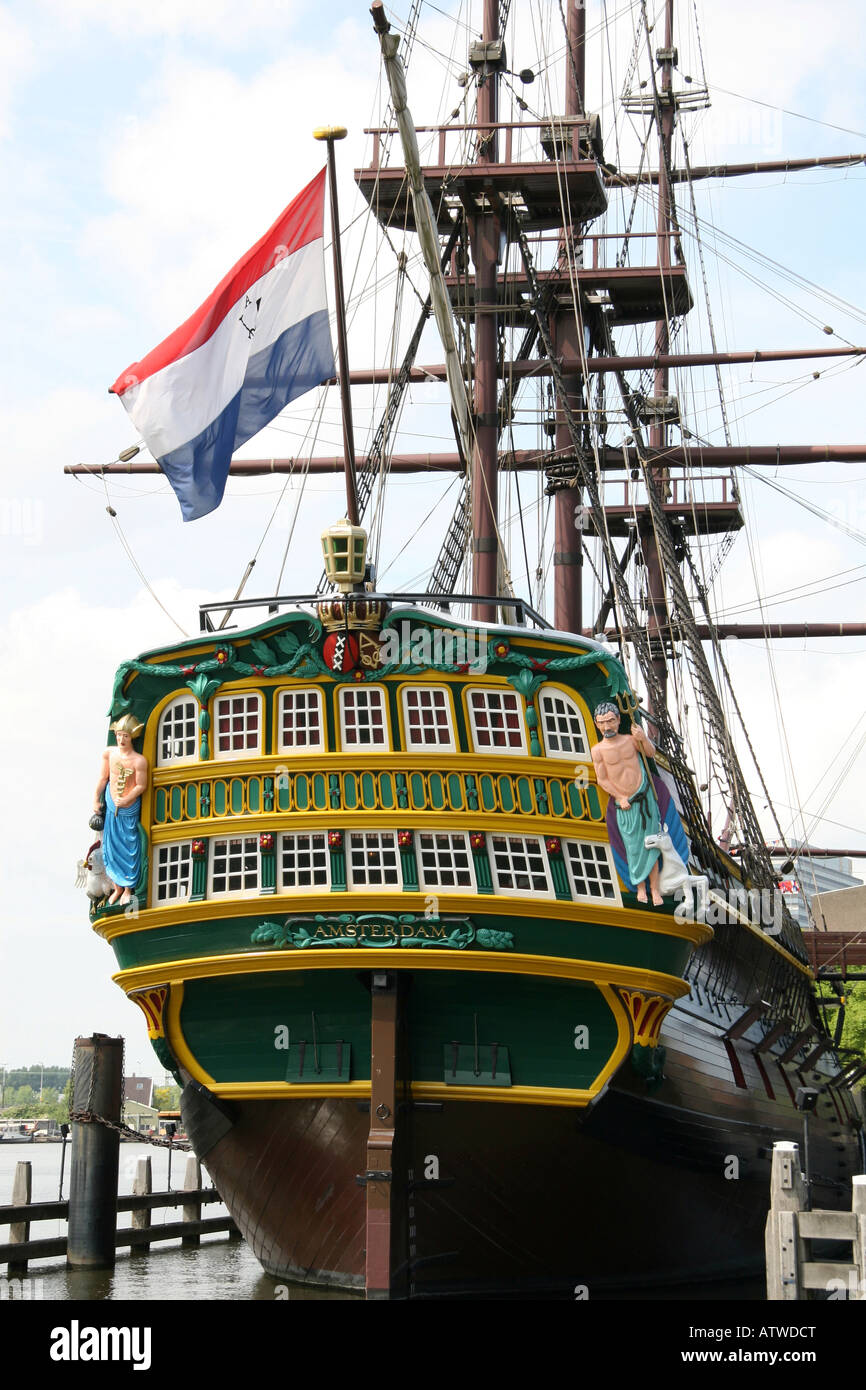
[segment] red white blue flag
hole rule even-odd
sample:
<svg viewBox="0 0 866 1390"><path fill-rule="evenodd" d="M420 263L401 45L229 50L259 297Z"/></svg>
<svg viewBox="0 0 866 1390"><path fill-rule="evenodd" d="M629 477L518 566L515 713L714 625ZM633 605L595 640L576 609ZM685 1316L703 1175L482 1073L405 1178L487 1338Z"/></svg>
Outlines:
<svg viewBox="0 0 866 1390"><path fill-rule="evenodd" d="M233 268L196 312L146 357L123 372L110 390L119 396L139 432L176 492L185 522L206 515L221 503L233 452L276 417L292 401L335 374L325 290L323 243L325 169L284 210L272 227Z"/></svg>

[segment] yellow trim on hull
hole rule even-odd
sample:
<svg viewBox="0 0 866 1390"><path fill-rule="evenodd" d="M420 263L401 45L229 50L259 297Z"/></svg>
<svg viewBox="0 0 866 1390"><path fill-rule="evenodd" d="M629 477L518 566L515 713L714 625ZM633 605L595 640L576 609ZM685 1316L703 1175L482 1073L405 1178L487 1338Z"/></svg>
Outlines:
<svg viewBox="0 0 866 1390"><path fill-rule="evenodd" d="M355 971L376 968L389 970L422 968L444 971L467 971L504 974L517 974L621 985L629 989L648 990L678 998L688 993L689 987L681 978L661 972L596 961L573 960L568 958L468 951L435 952L409 948L404 950L370 948L360 951L356 948L319 950L310 948L293 952L283 950L197 958L130 968L116 973L111 977L126 993L139 988L168 983L172 985L168 1014L172 1022L176 985L185 980L287 970L345 969Z"/></svg>
<svg viewBox="0 0 866 1390"><path fill-rule="evenodd" d="M388 893L378 890L365 894L354 890L344 893L258 895L254 897L226 899L211 898L194 903L142 909L135 919L120 915L97 919L92 928L109 943L119 936L171 926L214 919L258 917L264 919L291 914L337 913L414 912L424 915L429 891L413 893ZM700 923L678 923L670 913L656 916L651 912L594 902L580 902L549 898L520 899L499 894L473 895L437 893L441 914L463 914L479 916L515 916L526 920L549 919L608 927L618 927L672 936L698 947L713 938L712 928Z"/></svg>

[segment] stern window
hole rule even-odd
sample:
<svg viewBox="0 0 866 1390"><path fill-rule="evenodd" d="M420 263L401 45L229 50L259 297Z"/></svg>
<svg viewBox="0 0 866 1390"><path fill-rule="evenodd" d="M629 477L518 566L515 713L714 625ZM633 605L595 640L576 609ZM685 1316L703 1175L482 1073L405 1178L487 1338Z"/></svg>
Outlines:
<svg viewBox="0 0 866 1390"><path fill-rule="evenodd" d="M350 832L349 837L349 852L347 858L348 879L350 887L383 886L401 887L402 883L395 834L386 832Z"/></svg>
<svg viewBox="0 0 866 1390"><path fill-rule="evenodd" d="M403 698L406 740L407 747L423 747L453 750L455 746L451 720L449 696L444 688L424 686L407 688L403 692Z"/></svg>
<svg viewBox="0 0 866 1390"><path fill-rule="evenodd" d="M589 747L582 715L575 701L563 692L548 690L541 693L539 702L546 754L550 757L589 759Z"/></svg>
<svg viewBox="0 0 866 1390"><path fill-rule="evenodd" d="M540 839L535 837L490 835L489 839L495 889L500 892L518 894L537 893L550 897L552 891L546 862Z"/></svg>
<svg viewBox="0 0 866 1390"><path fill-rule="evenodd" d="M258 835L213 839L211 849L211 895L217 896L257 891L260 885L260 856Z"/></svg>
<svg viewBox="0 0 866 1390"><path fill-rule="evenodd" d="M323 747L322 695L317 688L281 692L279 707L280 751L302 752Z"/></svg>
<svg viewBox="0 0 866 1390"><path fill-rule="evenodd" d="M476 751L499 749L510 751L525 751L525 740L520 696L514 692L499 690L476 690L469 691L469 705L473 737Z"/></svg>
<svg viewBox="0 0 866 1390"><path fill-rule="evenodd" d="M375 747L388 747L388 739L383 690L375 687L359 688L350 687L339 690L339 701L343 748Z"/></svg>
<svg viewBox="0 0 866 1390"><path fill-rule="evenodd" d="M191 842L159 845L156 850L155 902L160 903L176 901L186 901L189 896L191 884Z"/></svg>
<svg viewBox="0 0 866 1390"><path fill-rule="evenodd" d="M230 756L242 756L246 753L256 753L260 751L261 741L261 700L257 694L242 694L216 698L215 703L215 743L217 755Z"/></svg>
<svg viewBox="0 0 866 1390"><path fill-rule="evenodd" d="M180 697L172 701L161 714L158 727L157 744L157 766L163 766L174 762L191 760L197 758L197 703L192 697Z"/></svg>

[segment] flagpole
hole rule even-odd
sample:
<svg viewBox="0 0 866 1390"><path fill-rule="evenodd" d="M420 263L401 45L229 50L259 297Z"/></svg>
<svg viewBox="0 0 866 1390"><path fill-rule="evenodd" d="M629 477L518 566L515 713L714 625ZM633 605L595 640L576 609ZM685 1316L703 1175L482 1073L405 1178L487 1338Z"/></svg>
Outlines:
<svg viewBox="0 0 866 1390"><path fill-rule="evenodd" d="M316 129L313 133L315 139L326 142L327 150L332 230L339 366L347 505L347 518L354 526L359 524L353 429L349 375L342 266L340 246L340 231L335 168L334 141L345 138L346 128L329 126Z"/></svg>

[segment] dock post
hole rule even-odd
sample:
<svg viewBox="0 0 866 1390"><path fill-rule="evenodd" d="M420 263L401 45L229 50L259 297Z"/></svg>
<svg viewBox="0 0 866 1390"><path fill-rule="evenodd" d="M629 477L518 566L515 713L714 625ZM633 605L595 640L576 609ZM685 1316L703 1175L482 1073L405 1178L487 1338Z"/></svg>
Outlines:
<svg viewBox="0 0 866 1390"><path fill-rule="evenodd" d="M140 1196L150 1195L153 1191L152 1180L152 1158L148 1156L138 1160L136 1166L136 1172L133 1183L133 1195ZM132 1212L132 1220L131 1225L133 1229L144 1230L150 1227L152 1210L151 1206L145 1206ZM132 1246L133 1251L150 1251L150 1241Z"/></svg>
<svg viewBox="0 0 866 1390"><path fill-rule="evenodd" d="M866 1174L854 1175L852 1181L852 1212L857 1219L857 1228L853 1251L853 1259L857 1274L857 1291L851 1294L852 1299L859 1301L866 1301Z"/></svg>
<svg viewBox="0 0 866 1390"><path fill-rule="evenodd" d="M16 1165L12 1196L12 1206L27 1206L31 1203L32 1187L32 1164L28 1161L19 1161ZM30 1222L23 1221L9 1225L9 1244L14 1245L25 1244L29 1240ZM8 1262L7 1274L11 1277L27 1276L28 1260L22 1259Z"/></svg>
<svg viewBox="0 0 866 1390"><path fill-rule="evenodd" d="M201 1163L195 1155L188 1155L183 1184L184 1191L197 1191L201 1189ZM182 1222L187 1223L198 1223L201 1219L201 1202L199 1201L187 1202L182 1205ZM182 1247L199 1247L201 1242L199 1234L195 1233L182 1236Z"/></svg>
<svg viewBox="0 0 866 1390"><path fill-rule="evenodd" d="M771 1204L766 1226L765 1239L768 1301L798 1301L804 1296L801 1287L801 1271L805 1256L805 1248L798 1229L798 1213L805 1211L808 1205L805 1185L800 1165L798 1144L790 1142L776 1142L773 1147L771 1181Z"/></svg>
<svg viewBox="0 0 866 1390"><path fill-rule="evenodd" d="M72 1106L73 1125L68 1226L67 1265L75 1267L114 1268L115 1248L119 1154L119 1133L88 1117L96 1116L115 1124L120 1122L123 1078L123 1039L96 1034L91 1037L77 1038L75 1044Z"/></svg>

